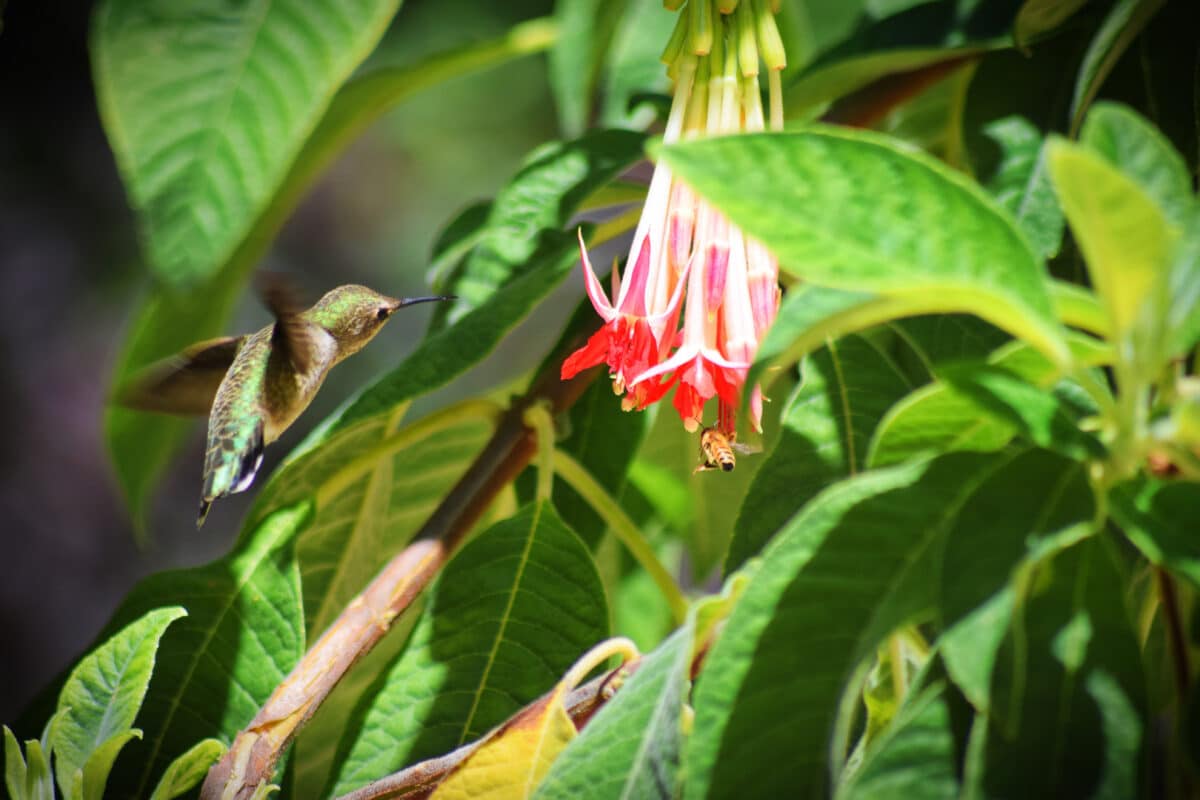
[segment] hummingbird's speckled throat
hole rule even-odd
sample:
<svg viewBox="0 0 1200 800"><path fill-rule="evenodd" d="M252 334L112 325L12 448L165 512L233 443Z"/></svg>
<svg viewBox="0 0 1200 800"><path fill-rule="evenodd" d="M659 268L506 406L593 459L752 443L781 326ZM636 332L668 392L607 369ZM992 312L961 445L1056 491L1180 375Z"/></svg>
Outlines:
<svg viewBox="0 0 1200 800"><path fill-rule="evenodd" d="M208 414L209 420L198 526L202 525L213 500L249 489L262 460L263 448L279 437L310 404L332 366L365 347L397 309L420 303L454 299L453 295L395 299L358 285L344 285L329 291L309 309L301 310L289 286L281 278L268 276L260 280L260 293L276 321L253 334L209 340L190 347L177 356L147 369L118 394L118 401L130 408L176 414Z"/></svg>

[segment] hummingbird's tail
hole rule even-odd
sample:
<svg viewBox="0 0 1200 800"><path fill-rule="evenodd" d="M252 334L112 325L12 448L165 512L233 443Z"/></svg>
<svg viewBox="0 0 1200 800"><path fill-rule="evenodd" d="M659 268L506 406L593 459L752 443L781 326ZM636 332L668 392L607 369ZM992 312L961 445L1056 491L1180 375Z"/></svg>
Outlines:
<svg viewBox="0 0 1200 800"><path fill-rule="evenodd" d="M202 528L212 504L212 501L204 498L202 498L200 502L198 516L196 523L197 529Z"/></svg>

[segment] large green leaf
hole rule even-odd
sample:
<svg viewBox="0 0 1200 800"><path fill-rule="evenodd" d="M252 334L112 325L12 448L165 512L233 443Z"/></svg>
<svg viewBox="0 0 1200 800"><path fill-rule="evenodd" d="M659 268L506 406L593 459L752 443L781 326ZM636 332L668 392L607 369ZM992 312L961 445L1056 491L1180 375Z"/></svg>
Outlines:
<svg viewBox="0 0 1200 800"><path fill-rule="evenodd" d="M1003 458L971 454L952 454L942 458L859 475L834 485L809 503L772 542L705 663L694 693L696 720L687 751L687 796L708 797L776 796L805 797L825 795L834 744L847 732L834 730L842 695L862 662L893 628L934 607L942 540L962 501Z"/></svg>
<svg viewBox="0 0 1200 800"><path fill-rule="evenodd" d="M917 389L892 407L876 429L867 460L874 467L896 463L921 453L967 450L985 451L1000 449L1020 430L1019 419L989 414L971 396L947 383L939 382ZM1003 369L1045 390L1054 382L1059 370L1028 344L1013 342L994 351L987 359L988 365ZM1072 333L1070 342L1076 358L1082 363L1103 363L1104 352L1098 349L1090 338ZM1061 407L1056 397L1034 398L1038 404ZM1073 397L1075 386L1061 382L1054 388Z"/></svg>
<svg viewBox="0 0 1200 800"><path fill-rule="evenodd" d="M355 0L349 3L296 0L251 0L236 7L200 0L184 4L167 0L106 0L94 18L92 36L93 65L101 113L133 204L140 214L150 262L161 279L179 286L211 277L230 256L282 182L289 166L342 83L375 45L398 8L400 0Z"/></svg>
<svg viewBox="0 0 1200 800"><path fill-rule="evenodd" d="M68 798L79 798L89 758L111 742L119 750L131 728L149 685L160 640L169 625L188 613L176 606L153 610L127 626L79 662L72 671L60 693L58 706L62 714L55 723L50 741L56 760L55 767L56 778L63 795ZM101 794L111 761L109 757L108 764L96 776Z"/></svg>
<svg viewBox="0 0 1200 800"><path fill-rule="evenodd" d="M990 708L989 689L997 652L1010 623L1014 600L1014 583L1020 588L1021 575L1049 554L1092 532L1095 504L1084 465L1044 450L1031 450L1021 454L990 476L966 501L947 538L942 565L939 610L941 633L938 646L948 673L977 710L986 711Z"/></svg>
<svg viewBox="0 0 1200 800"><path fill-rule="evenodd" d="M245 533L232 554L207 566L156 574L139 583L116 611L110 630L162 606L179 604L188 610L188 617L171 627L160 642L155 669L138 722L146 734L144 741L125 750L115 769L109 789L116 796L145 797L174 759L206 736L228 742L244 726L299 659L305 644L299 574L292 548L297 531L303 529L312 513L308 502L277 510Z"/></svg>
<svg viewBox="0 0 1200 800"><path fill-rule="evenodd" d="M985 185L1022 229L1039 257L1046 259L1056 255L1061 245L1064 226L1064 217L1055 197L1046 168L1044 137L1035 125L1021 116L1011 116L991 121L983 130L1001 149L1001 158Z"/></svg>
<svg viewBox="0 0 1200 800"><path fill-rule="evenodd" d="M568 799L588 796L596 800L676 796L683 737L684 706L689 686L689 670L693 652L693 627L690 623L678 630L652 653L644 657L637 670L555 761L534 795L538 800Z"/></svg>
<svg viewBox="0 0 1200 800"><path fill-rule="evenodd" d="M1174 356L1190 349L1200 325L1200 316L1195 312L1200 305L1200 214L1192 188L1192 179L1185 161L1161 133L1147 121L1126 107L1110 103L1099 103L1088 112L1079 140L1128 178L1134 181L1157 206L1171 227L1182 230L1184 239L1175 246L1166 266L1166 277L1157 288L1163 295L1159 301L1166 309L1152 314L1153 320L1165 329L1167 350L1165 355Z"/></svg>
<svg viewBox="0 0 1200 800"><path fill-rule="evenodd" d="M332 792L339 795L420 759L442 754L482 735L551 686L585 649L607 634L608 611L603 588L586 546L560 521L549 504L533 504L469 541L445 568L430 592L428 604L401 657L377 682L356 711L340 745Z"/></svg>
<svg viewBox="0 0 1200 800"><path fill-rule="evenodd" d="M1125 534L1149 561L1184 578L1200 589L1200 540L1196 535L1194 523L1196 511L1200 508L1200 485L1187 482L1167 482L1141 477L1116 487L1111 494L1111 510Z"/></svg>
<svg viewBox="0 0 1200 800"><path fill-rule="evenodd" d="M728 574L761 549L773 534L813 496L842 477L856 474L864 468L873 430L890 406L914 387L879 342L853 334L830 344L805 360L802 384L784 408L779 441L756 475L739 512L724 569Z"/></svg>
<svg viewBox="0 0 1200 800"><path fill-rule="evenodd" d="M545 48L554 38L553 26L541 19L519 24L502 37L438 53L409 66L380 68L350 81L335 97L275 193L242 242L213 276L193 291L178 294L158 285L152 289L136 311L112 383L119 386L138 368L179 351L197 341L219 335L248 276L307 189L355 137L389 108L418 92L440 82ZM186 423L170 418L109 407L105 421L105 437L122 488L137 525L141 527L149 494L163 466L177 445Z"/></svg>
<svg viewBox="0 0 1200 800"><path fill-rule="evenodd" d="M852 292L868 292L930 304L929 312L970 312L1029 342L1060 364L1069 360L1061 327L1054 316L1044 271L1020 230L978 186L941 164L879 135L817 127L800 132L727 137L682 143L663 149L663 157L679 174L730 216L731 220L773 249L785 267L812 283Z"/></svg>
<svg viewBox="0 0 1200 800"><path fill-rule="evenodd" d="M462 267L440 288L457 296L453 303L439 304L434 331L459 320L478 307L508 283L520 277L540 263L543 255L562 246L559 233L585 198L610 180L640 156L644 140L641 135L630 131L602 130L590 132L572 141L550 143L534 151L514 177L497 193L481 229L469 233L475 244Z"/></svg>
<svg viewBox="0 0 1200 800"><path fill-rule="evenodd" d="M1106 449L1094 434L1082 429L1064 401L1054 394L1036 386L1014 372L992 364L968 363L944 367L939 372L939 378L989 414L1014 426L1033 443L1080 460L1103 458Z"/></svg>
<svg viewBox="0 0 1200 800"><path fill-rule="evenodd" d="M1142 794L1143 755L1147 743L1145 681L1135 629L1122 592L1113 590L1125 581L1105 543L1093 537L1036 566L1029 580L1030 591L998 655L990 692L992 706L998 713L978 718L971 738L984 737L984 741L970 743L976 759L968 764L966 779L978 795L1013 797L1133 797Z"/></svg>
<svg viewBox="0 0 1200 800"><path fill-rule="evenodd" d="M967 315L930 315L904 319L889 324L888 328L896 334L903 346L896 349L896 361L904 366L914 382L926 382L936 379L938 366L949 363L984 358L1011 339L1006 334L978 318Z"/></svg>
<svg viewBox="0 0 1200 800"><path fill-rule="evenodd" d="M1187 223L1196 203L1192 187L1192 179L1185 161L1161 132L1148 121L1126 106L1102 101L1089 110L1080 134L1080 142L1104 158L1114 167L1136 182L1159 207L1172 225L1183 227Z"/></svg>
<svg viewBox="0 0 1200 800"><path fill-rule="evenodd" d="M938 681L907 696L888 727L868 747L862 763L849 779L839 786L835 797L839 800L865 800L870 797L884 800L901 797L958 798L958 781L955 772L955 745L946 698L948 689L944 681Z"/></svg>

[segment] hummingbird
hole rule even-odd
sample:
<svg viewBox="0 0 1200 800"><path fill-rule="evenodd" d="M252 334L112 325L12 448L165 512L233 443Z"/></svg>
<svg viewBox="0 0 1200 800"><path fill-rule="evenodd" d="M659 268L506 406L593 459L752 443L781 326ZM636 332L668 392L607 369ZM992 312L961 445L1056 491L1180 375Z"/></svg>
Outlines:
<svg viewBox="0 0 1200 800"><path fill-rule="evenodd" d="M162 413L209 416L202 491L197 526L201 527L214 500L249 489L262 462L263 448L281 436L309 405L332 367L365 347L397 309L420 303L455 299L452 295L396 299L359 285L343 285L329 291L307 310L302 308L290 286L278 276L264 276L258 281L260 297L274 316L274 322L251 334L207 340L190 346L176 356L148 367L118 393L118 402L131 408Z"/></svg>

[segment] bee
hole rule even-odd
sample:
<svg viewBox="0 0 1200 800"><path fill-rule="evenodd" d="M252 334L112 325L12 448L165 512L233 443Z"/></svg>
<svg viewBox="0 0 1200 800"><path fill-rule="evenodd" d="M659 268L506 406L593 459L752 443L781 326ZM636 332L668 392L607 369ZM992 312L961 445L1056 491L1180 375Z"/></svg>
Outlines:
<svg viewBox="0 0 1200 800"><path fill-rule="evenodd" d="M736 464L735 451L745 454L758 452L762 449L736 442L736 434L723 432L717 425L703 429L700 435L700 447L702 462L695 468L694 473L716 469L728 472L733 470Z"/></svg>

